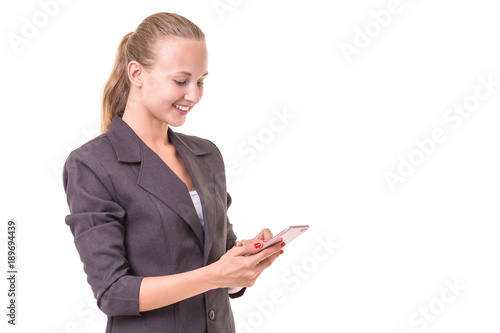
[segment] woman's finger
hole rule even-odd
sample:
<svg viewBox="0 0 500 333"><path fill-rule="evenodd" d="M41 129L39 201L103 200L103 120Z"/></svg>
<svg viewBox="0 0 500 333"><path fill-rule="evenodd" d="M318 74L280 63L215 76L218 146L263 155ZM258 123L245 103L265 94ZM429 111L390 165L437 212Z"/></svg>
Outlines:
<svg viewBox="0 0 500 333"><path fill-rule="evenodd" d="M263 242L261 241L255 241L253 242L249 242L241 246L237 247L232 247L234 248L229 251L234 251L234 255L237 256L251 255L259 251L259 249L263 246Z"/></svg>
<svg viewBox="0 0 500 333"><path fill-rule="evenodd" d="M281 250L280 252L277 252L270 256L266 258L257 264L256 269L263 271L270 266L271 266L274 261L275 260L282 254Z"/></svg>
<svg viewBox="0 0 500 333"><path fill-rule="evenodd" d="M259 235L261 236L260 239L264 239L262 240L266 241L270 240L273 236L272 232L268 228L264 228Z"/></svg>
<svg viewBox="0 0 500 333"><path fill-rule="evenodd" d="M280 241L275 244L271 246L270 246L258 253L256 253L253 257L258 261L256 262L260 262L268 257L274 255L272 254L278 253L280 252L283 245L281 244L285 244L281 241Z"/></svg>

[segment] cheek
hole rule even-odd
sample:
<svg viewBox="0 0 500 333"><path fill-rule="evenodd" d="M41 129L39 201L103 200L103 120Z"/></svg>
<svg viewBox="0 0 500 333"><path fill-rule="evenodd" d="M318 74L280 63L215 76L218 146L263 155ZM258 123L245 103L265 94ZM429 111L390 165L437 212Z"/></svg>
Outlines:
<svg viewBox="0 0 500 333"><path fill-rule="evenodd" d="M148 84L145 84L142 90L142 94L145 102L148 104L153 104L158 101L158 97L161 96L160 90L161 91L160 87L158 85L151 82L148 82Z"/></svg>
<svg viewBox="0 0 500 333"><path fill-rule="evenodd" d="M183 92L183 88L174 83L175 84L168 84L163 86L161 95L163 100L171 100L172 103L179 99L184 94Z"/></svg>
<svg viewBox="0 0 500 333"><path fill-rule="evenodd" d="M163 106L174 103L177 98L178 100L178 93L175 87L162 87L156 90L150 95L150 99L151 103L152 103Z"/></svg>

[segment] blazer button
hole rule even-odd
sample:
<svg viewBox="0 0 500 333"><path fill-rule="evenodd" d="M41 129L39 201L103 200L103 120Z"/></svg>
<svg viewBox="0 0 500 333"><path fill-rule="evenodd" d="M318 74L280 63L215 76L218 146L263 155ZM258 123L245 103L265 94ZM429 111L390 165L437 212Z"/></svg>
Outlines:
<svg viewBox="0 0 500 333"><path fill-rule="evenodd" d="M215 311L212 309L211 309L208 314L210 320L213 320L211 321L215 320Z"/></svg>

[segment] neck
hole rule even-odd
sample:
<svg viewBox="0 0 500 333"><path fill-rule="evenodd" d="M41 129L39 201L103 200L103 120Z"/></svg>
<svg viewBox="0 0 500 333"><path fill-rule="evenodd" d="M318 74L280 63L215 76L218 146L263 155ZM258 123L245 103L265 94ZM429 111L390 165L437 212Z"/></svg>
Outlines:
<svg viewBox="0 0 500 333"><path fill-rule="evenodd" d="M123 115L122 120L127 123L138 136L146 145L154 150L171 145L168 139L168 124L155 117L149 112L129 100L127 104Z"/></svg>

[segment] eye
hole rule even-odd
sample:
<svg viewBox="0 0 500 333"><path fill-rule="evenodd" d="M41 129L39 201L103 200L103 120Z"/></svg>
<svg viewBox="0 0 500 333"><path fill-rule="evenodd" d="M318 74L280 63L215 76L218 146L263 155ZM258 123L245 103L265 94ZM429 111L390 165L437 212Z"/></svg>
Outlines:
<svg viewBox="0 0 500 333"><path fill-rule="evenodd" d="M198 84L197 82L198 86L203 86L204 84L204 82L198 82Z"/></svg>
<svg viewBox="0 0 500 333"><path fill-rule="evenodd" d="M174 80L174 81L177 85L182 86L186 84L187 82L188 81L184 81L182 82Z"/></svg>

